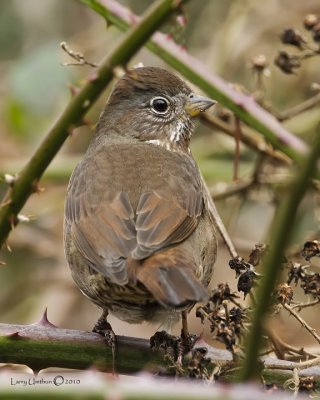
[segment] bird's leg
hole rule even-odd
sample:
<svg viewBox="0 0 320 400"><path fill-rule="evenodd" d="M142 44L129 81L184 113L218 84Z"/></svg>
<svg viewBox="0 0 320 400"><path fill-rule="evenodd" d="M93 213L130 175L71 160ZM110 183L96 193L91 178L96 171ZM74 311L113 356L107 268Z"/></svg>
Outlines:
<svg viewBox="0 0 320 400"><path fill-rule="evenodd" d="M187 316L187 311L185 310L186 311L182 311L182 324L181 337L183 338L187 338L189 335L188 325Z"/></svg>
<svg viewBox="0 0 320 400"><path fill-rule="evenodd" d="M150 345L153 350L157 350L161 349L168 353L173 355L173 359L177 366L181 366L183 359L184 355L190 352L193 348L198 337L189 333L187 320L188 310L182 311L182 328L180 336L174 336L169 334L165 331L159 331L154 334L150 339Z"/></svg>
<svg viewBox="0 0 320 400"><path fill-rule="evenodd" d="M105 338L107 342L108 346L110 346L112 351L113 369L113 374L115 371L115 349L116 337L114 332L109 322L107 321L108 311L107 309L104 309L102 314L99 318L97 322L94 326L92 332L93 332L97 333Z"/></svg>
<svg viewBox="0 0 320 400"><path fill-rule="evenodd" d="M177 362L181 364L182 363L182 359L184 355L192 350L194 346L197 337L196 336L189 333L187 317L188 313L188 310L184 310L181 314L182 314L182 328L181 332L180 341L177 342Z"/></svg>

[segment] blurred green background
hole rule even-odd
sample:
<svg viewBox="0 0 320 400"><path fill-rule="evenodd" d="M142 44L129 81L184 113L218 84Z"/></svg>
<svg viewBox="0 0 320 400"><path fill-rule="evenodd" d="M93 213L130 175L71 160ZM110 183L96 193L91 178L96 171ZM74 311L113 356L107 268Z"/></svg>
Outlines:
<svg viewBox="0 0 320 400"><path fill-rule="evenodd" d="M89 67L62 66L64 62L73 62L60 48L60 42L65 41L73 50L82 52L90 62L99 62L122 35L115 27L108 27L102 18L75 0L7 0L0 3L0 174L16 174L30 157L50 127L67 105L71 95L68 85L81 86L95 71ZM7 240L11 250L3 249L0 259L7 264L0 267L0 323L32 323L39 319L47 305L49 320L60 327L91 330L100 313L78 290L72 280L63 252L62 232L64 199L69 176L88 145L92 129L108 96L110 86L86 116L86 126L75 129L46 173L40 184L44 191L31 197L23 210L23 214L31 217L30 223L20 223ZM271 0L264 2L253 0L197 1L193 0L184 8L189 23L184 27L179 27L173 21L163 29L171 34L195 56L230 83L244 87L248 93L255 90L255 78L250 67L250 59L257 54L265 54L269 62L270 76L265 78L266 100L278 110L284 110L312 96L311 83L320 81L318 60L307 60L296 75L285 75L272 64L278 51L284 47L280 42L279 35L283 29L291 27L301 29L304 15L310 13L320 14L320 5L318 0ZM276 199L270 186L257 188L247 193L245 197L237 196L216 202L217 206L240 254L247 257L255 243L264 240L273 214ZM221 132L198 123L191 148L210 186L222 183L232 183L235 141ZM313 198L307 198L303 204L299 216L301 224L296 236L296 248L301 247L306 239L316 230L319 222L318 206ZM285 123L293 132L306 138L320 119L319 107ZM297 334L302 329L281 313L275 322L282 336L295 345L307 345L310 338ZM221 243L212 285L227 281L232 288L236 288L236 281L228 266L228 254ZM157 327L136 325L131 327L111 317L110 321L116 333L149 338ZM257 157L257 153L241 146L240 180L250 179ZM158 57L146 50L141 50L131 61L130 66L141 62L145 65L166 66ZM144 0L120 1L140 14L152 2ZM210 333L193 317L191 330L199 334L204 328L206 339L210 340ZM303 313L315 328L320 328L320 321L312 315L313 309ZM3 180L0 184L0 197L6 192L7 185Z"/></svg>

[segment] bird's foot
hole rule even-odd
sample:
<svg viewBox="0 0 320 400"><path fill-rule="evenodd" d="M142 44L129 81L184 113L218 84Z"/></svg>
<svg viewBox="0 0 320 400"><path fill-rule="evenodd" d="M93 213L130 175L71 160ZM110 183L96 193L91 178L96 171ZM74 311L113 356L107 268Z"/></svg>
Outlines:
<svg viewBox="0 0 320 400"><path fill-rule="evenodd" d="M110 324L107 320L107 316L108 314L107 312L103 312L102 316L98 319L97 323L93 326L92 332L97 333L105 338L106 342L109 347L111 347L113 364L113 374L115 371L115 365L116 343L116 336Z"/></svg>
<svg viewBox="0 0 320 400"><path fill-rule="evenodd" d="M188 334L186 337L182 332L181 336L175 336L171 335L164 331L160 331L155 333L150 339L150 345L152 350L163 350L167 354L171 354L175 362L182 364L183 357L192 350L195 344L198 337L195 335Z"/></svg>

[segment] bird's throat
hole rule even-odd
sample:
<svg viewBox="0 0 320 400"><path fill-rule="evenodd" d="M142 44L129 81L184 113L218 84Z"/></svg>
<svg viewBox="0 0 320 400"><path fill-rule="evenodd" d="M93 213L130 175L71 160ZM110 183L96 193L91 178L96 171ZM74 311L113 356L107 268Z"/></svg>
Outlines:
<svg viewBox="0 0 320 400"><path fill-rule="evenodd" d="M154 138L145 140L145 142L152 145L161 146L165 148L170 151L179 152L186 152L190 153L189 144L191 136L192 131L192 127L182 121L178 121L174 125L169 127L155 137Z"/></svg>

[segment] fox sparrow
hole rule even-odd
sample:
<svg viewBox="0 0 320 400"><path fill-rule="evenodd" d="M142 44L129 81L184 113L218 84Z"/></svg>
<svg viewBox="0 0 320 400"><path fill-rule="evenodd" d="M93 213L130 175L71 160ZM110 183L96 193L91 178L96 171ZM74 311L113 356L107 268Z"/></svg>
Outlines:
<svg viewBox="0 0 320 400"><path fill-rule="evenodd" d="M104 311L96 327L102 326L109 312L128 323L138 323L144 321L163 323L175 322L196 303L207 298L207 286L210 280L216 256L216 236L212 216L208 210L205 186L189 148L193 127L192 118L216 103L208 98L195 95L187 85L177 77L163 69L152 67L141 67L129 71L117 83L97 124L92 141L82 161L76 166L69 183L65 207L64 241L66 254L73 278L83 293Z"/></svg>

